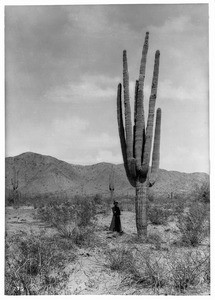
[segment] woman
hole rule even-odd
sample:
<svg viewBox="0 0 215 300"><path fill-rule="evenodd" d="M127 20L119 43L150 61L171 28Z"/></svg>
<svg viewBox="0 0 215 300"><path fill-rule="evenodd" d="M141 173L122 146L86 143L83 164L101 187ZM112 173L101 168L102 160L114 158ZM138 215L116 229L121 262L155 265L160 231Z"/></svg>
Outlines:
<svg viewBox="0 0 215 300"><path fill-rule="evenodd" d="M111 223L109 230L112 231L116 231L121 233L122 231L120 216L120 210L118 206L118 202L114 201L114 206L112 208L113 215Z"/></svg>

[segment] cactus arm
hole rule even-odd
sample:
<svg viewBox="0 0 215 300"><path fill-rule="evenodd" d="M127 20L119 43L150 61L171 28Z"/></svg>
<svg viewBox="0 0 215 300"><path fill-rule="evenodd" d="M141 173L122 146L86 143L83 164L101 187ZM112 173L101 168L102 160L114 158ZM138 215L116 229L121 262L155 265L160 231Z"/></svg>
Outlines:
<svg viewBox="0 0 215 300"><path fill-rule="evenodd" d="M159 72L159 67L160 53L157 49L155 56L154 67L152 83L151 89L151 93L149 103L149 107L147 125L145 138L144 155L143 154L142 171L144 175L148 172L152 145L153 129L154 123L155 107L157 95L158 78Z"/></svg>
<svg viewBox="0 0 215 300"><path fill-rule="evenodd" d="M127 177L131 185L134 187L136 186L136 183L134 179L131 175L129 171L127 158L126 147L125 133L124 129L122 113L122 109L121 92L122 87L120 83L118 86L117 97L117 117L119 134L121 146L124 165Z"/></svg>
<svg viewBox="0 0 215 300"><path fill-rule="evenodd" d="M132 130L131 111L130 105L129 90L129 77L127 59L127 54L125 49L123 52L123 78L124 96L125 116L125 125L126 143L127 147L126 151L127 155L127 159L129 163L133 157L132 153L133 148L132 143L133 145L132 138Z"/></svg>
<svg viewBox="0 0 215 300"><path fill-rule="evenodd" d="M157 109L156 118L156 124L155 131L154 144L152 158L152 162L151 173L149 179L149 184L150 186L154 185L155 182L157 178L159 166L160 156L160 141L161 123L161 109L159 108Z"/></svg>
<svg viewBox="0 0 215 300"><path fill-rule="evenodd" d="M136 80L135 89L134 105L134 119L133 134L133 156L135 159L135 137L136 127L136 123L137 107L137 102L138 86L138 80Z"/></svg>
<svg viewBox="0 0 215 300"><path fill-rule="evenodd" d="M144 109L143 100L143 92L145 76L146 63L146 59L148 50L148 44L149 34L147 31L145 38L144 46L143 46L141 62L140 68L139 79L138 88L137 99L136 110L137 108L136 120L135 141L135 154L137 171L141 171L141 159L142 155L143 139L143 133L145 129Z"/></svg>

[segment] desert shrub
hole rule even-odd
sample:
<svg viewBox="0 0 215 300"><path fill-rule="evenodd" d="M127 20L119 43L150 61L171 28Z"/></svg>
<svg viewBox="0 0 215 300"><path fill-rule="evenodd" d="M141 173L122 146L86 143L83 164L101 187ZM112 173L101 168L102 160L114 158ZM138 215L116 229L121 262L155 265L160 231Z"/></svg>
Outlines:
<svg viewBox="0 0 215 300"><path fill-rule="evenodd" d="M99 241L96 237L95 233L95 229L93 226L90 226L86 227L75 227L72 232L71 240L72 240L74 244L81 248L84 247L89 248L89 247L93 248L96 247L99 242Z"/></svg>
<svg viewBox="0 0 215 300"><path fill-rule="evenodd" d="M123 282L127 285L135 285L137 289L138 288L152 288L154 292L154 293L159 294L160 289L167 285L166 278L166 269L163 261L162 260L162 255L158 257L153 257L153 254L146 251L142 252L141 250L141 253L136 257L135 255L135 260L133 269L123 278Z"/></svg>
<svg viewBox="0 0 215 300"><path fill-rule="evenodd" d="M100 194L96 194L93 199L94 203L97 205L101 205L103 202L102 196Z"/></svg>
<svg viewBox="0 0 215 300"><path fill-rule="evenodd" d="M196 201L199 201L205 203L210 203L210 183L208 181L204 181L202 185L196 185L195 189L195 193L194 196Z"/></svg>
<svg viewBox="0 0 215 300"><path fill-rule="evenodd" d="M160 250L161 248L162 243L162 239L160 235L156 233L150 233L147 238L147 242L154 245L155 246L155 250Z"/></svg>
<svg viewBox="0 0 215 300"><path fill-rule="evenodd" d="M140 278L140 284L141 280L143 284L148 287L157 288L161 288L167 283L165 282L164 269L162 263L159 262L159 259L155 259L154 262L149 255L147 258L145 256L145 270L144 272Z"/></svg>
<svg viewBox="0 0 215 300"><path fill-rule="evenodd" d="M173 254L169 262L170 270L170 282L174 289L178 292L182 293L187 289L192 286L196 286L204 280L205 273L205 269L206 265L208 265L209 256L202 255L202 253L200 252L188 252L181 255Z"/></svg>
<svg viewBox="0 0 215 300"><path fill-rule="evenodd" d="M105 254L106 254L106 263L105 265L110 268L110 269L115 271L119 271L123 272L124 271L128 271L126 272L133 270L134 264L134 259L133 255L131 251L121 247L122 248L118 247L113 249L108 249Z"/></svg>
<svg viewBox="0 0 215 300"><path fill-rule="evenodd" d="M155 225L165 225L170 214L171 213L167 210L165 210L162 208L154 206L149 206L148 209L148 217L151 223Z"/></svg>
<svg viewBox="0 0 215 300"><path fill-rule="evenodd" d="M20 233L12 237L7 237L6 241L5 262L5 295L32 295L55 294L59 294L64 289L69 275L65 271L65 265L75 260L75 254L71 251L61 251L66 249L62 249L58 243L57 239L46 236L42 233L37 235L33 234L28 234Z"/></svg>
<svg viewBox="0 0 215 300"><path fill-rule="evenodd" d="M96 212L95 207L93 203L90 199L85 199L77 197L71 202L64 202L60 204L50 203L43 207L39 207L37 211L37 217L44 222L47 222L57 229L61 236L71 238L73 234L74 227L81 227L79 228L85 227L91 225L94 218L95 218Z"/></svg>
<svg viewBox="0 0 215 300"><path fill-rule="evenodd" d="M74 202L75 214L75 218L77 226L82 227L88 226L92 224L92 222L95 218L96 214L96 210L95 206L93 202L90 198L84 197L86 198L82 198L76 197Z"/></svg>
<svg viewBox="0 0 215 300"><path fill-rule="evenodd" d="M207 211L204 205L200 205L200 204L195 203L190 206L189 211L189 212L179 215L178 218L177 226L181 234L181 243L187 246L196 246L201 243L207 234L208 230L207 213Z"/></svg>
<svg viewBox="0 0 215 300"><path fill-rule="evenodd" d="M183 214L185 207L186 201L183 199L179 197L176 197L176 198L172 200L172 205L173 215L177 216Z"/></svg>
<svg viewBox="0 0 215 300"><path fill-rule="evenodd" d="M74 227L72 222L76 221L75 220L75 208L72 204L64 202L64 203L65 204L61 205L51 202L46 205L38 208L36 216L38 218L42 221L48 223L55 228L56 228L60 235L64 237L71 237L73 228Z"/></svg>

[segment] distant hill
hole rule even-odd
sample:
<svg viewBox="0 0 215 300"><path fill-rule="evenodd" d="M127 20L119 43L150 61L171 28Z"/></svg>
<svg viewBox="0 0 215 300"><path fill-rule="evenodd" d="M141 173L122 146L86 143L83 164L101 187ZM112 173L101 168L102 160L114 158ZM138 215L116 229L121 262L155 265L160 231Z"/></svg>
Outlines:
<svg viewBox="0 0 215 300"><path fill-rule="evenodd" d="M75 195L93 195L100 194L105 197L109 195L109 178L112 168L114 172L115 195L131 196L135 195L135 189L130 186L125 173L123 164L116 165L109 163L100 163L87 166L75 165L67 163L50 156L27 152L14 157L10 157L6 158L6 169L5 173L6 187L6 199L11 194L12 186L11 181L14 175L14 170L18 175L19 191L22 197L31 199L38 198L44 199L52 197L54 199L65 198L69 198ZM151 194L157 197L167 197L169 193L173 192L177 194L189 193L196 189L196 185L200 185L209 180L209 175L205 173L183 173L175 171L169 171L160 169L156 183L150 190Z"/></svg>

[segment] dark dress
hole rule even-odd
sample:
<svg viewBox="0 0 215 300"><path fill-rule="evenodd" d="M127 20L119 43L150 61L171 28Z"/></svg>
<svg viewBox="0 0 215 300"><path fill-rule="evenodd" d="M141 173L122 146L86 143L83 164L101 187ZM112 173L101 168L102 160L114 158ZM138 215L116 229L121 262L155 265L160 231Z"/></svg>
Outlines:
<svg viewBox="0 0 215 300"><path fill-rule="evenodd" d="M112 231L122 232L121 222L120 217L120 213L121 215L119 207L115 206L113 207L112 208L113 215L111 223L109 230Z"/></svg>

